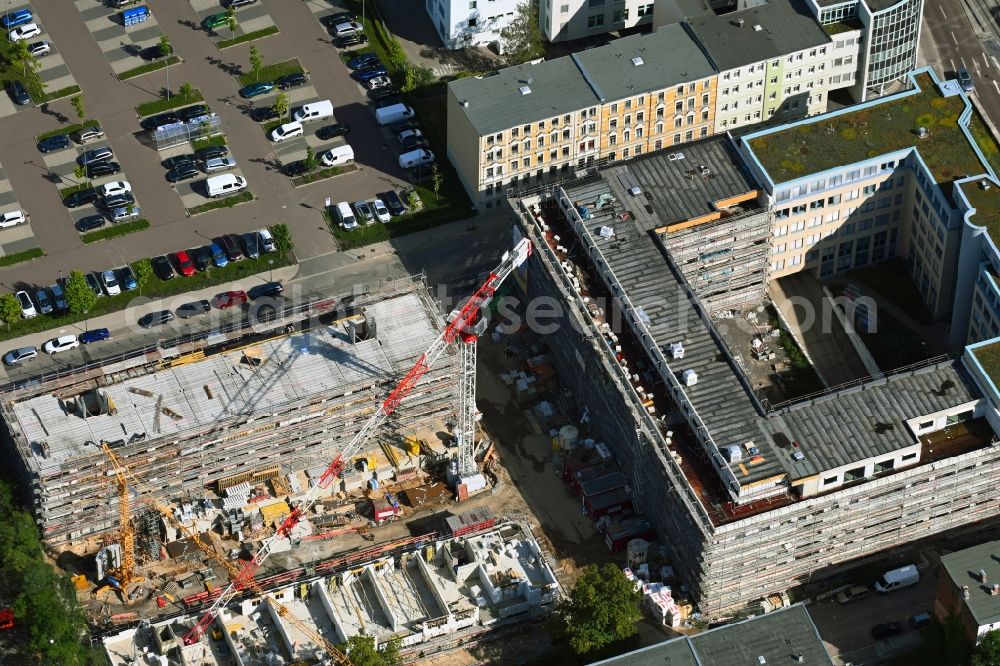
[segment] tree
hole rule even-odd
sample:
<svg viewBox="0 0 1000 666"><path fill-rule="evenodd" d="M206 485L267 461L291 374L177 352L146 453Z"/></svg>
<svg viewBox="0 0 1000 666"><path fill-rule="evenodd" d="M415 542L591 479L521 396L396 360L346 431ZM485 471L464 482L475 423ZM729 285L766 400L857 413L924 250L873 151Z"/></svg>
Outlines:
<svg viewBox="0 0 1000 666"><path fill-rule="evenodd" d="M0 319L6 322L9 330L11 324L16 321L21 317L22 313L19 301L13 294L8 293L0 296Z"/></svg>
<svg viewBox="0 0 1000 666"><path fill-rule="evenodd" d="M281 257L284 258L288 252L292 251L294 244L291 234L286 224L276 224L270 228L276 249Z"/></svg>
<svg viewBox="0 0 1000 666"><path fill-rule="evenodd" d="M22 65L22 76L27 77L29 68L34 78L35 69L36 71L40 65L40 61L30 51L28 40L20 40L9 45L8 57L11 62Z"/></svg>
<svg viewBox="0 0 1000 666"><path fill-rule="evenodd" d="M70 312L75 315L82 315L88 313L95 303L97 298L95 293L90 288L83 274L78 271L72 271L66 281L65 290L65 297L66 303Z"/></svg>
<svg viewBox="0 0 1000 666"><path fill-rule="evenodd" d="M356 635L349 638L345 647L347 655L354 666L401 666L403 661L399 653L399 640L392 640L376 651L374 637L366 635Z"/></svg>
<svg viewBox="0 0 1000 666"><path fill-rule="evenodd" d="M305 165L307 173L312 173L318 166L317 162L317 158L314 150L311 146L307 145L305 159Z"/></svg>
<svg viewBox="0 0 1000 666"><path fill-rule="evenodd" d="M141 294L143 288L152 278L154 274L153 268L149 259L143 259L136 262L133 267L139 292Z"/></svg>
<svg viewBox="0 0 1000 666"><path fill-rule="evenodd" d="M289 111L289 100L287 95L282 92L276 97L272 107L272 109L279 118L283 118Z"/></svg>
<svg viewBox="0 0 1000 666"><path fill-rule="evenodd" d="M85 115L85 111L83 95L82 93L71 98L71 103L79 119L83 119Z"/></svg>
<svg viewBox="0 0 1000 666"><path fill-rule="evenodd" d="M186 82L182 84L179 88L179 94L183 99L188 100L193 99L194 95L194 88L191 84Z"/></svg>
<svg viewBox="0 0 1000 666"><path fill-rule="evenodd" d="M1000 666L1000 630L994 630L985 634L980 642L975 649L972 660L972 666Z"/></svg>
<svg viewBox="0 0 1000 666"><path fill-rule="evenodd" d="M227 25L231 32L231 37L234 37L236 31L238 27L238 22L236 18L236 13L234 8L230 6L226 11L226 21Z"/></svg>
<svg viewBox="0 0 1000 666"><path fill-rule="evenodd" d="M172 52L172 47L170 43L169 38L165 33L161 33L159 40L160 57L164 58L168 57Z"/></svg>
<svg viewBox="0 0 1000 666"><path fill-rule="evenodd" d="M539 57L544 53L538 19L538 9L535 0L528 0L517 7L517 14L508 27L501 30L501 39L502 51L510 65L521 64Z"/></svg>
<svg viewBox="0 0 1000 666"><path fill-rule="evenodd" d="M431 170L431 176L432 188L435 194L436 202L439 202L439 194L443 179L436 163L433 163Z"/></svg>
<svg viewBox="0 0 1000 666"><path fill-rule="evenodd" d="M409 66L405 68L404 81L402 88L403 92L408 92L431 85L435 79L434 71L425 66Z"/></svg>
<svg viewBox="0 0 1000 666"><path fill-rule="evenodd" d="M87 179L87 175L88 171L83 165L77 164L74 168L74 175L78 182Z"/></svg>
<svg viewBox="0 0 1000 666"><path fill-rule="evenodd" d="M254 74L255 81L259 81L260 72L263 66L263 57L256 45L251 45L249 52L249 60L253 74Z"/></svg>
<svg viewBox="0 0 1000 666"><path fill-rule="evenodd" d="M592 653L610 644L626 639L638 632L636 624L642 617L640 602L640 593L634 590L633 584L615 564L607 563L598 568L595 564L584 568L569 597L560 604L553 619L557 632L566 639L572 651L578 654Z"/></svg>

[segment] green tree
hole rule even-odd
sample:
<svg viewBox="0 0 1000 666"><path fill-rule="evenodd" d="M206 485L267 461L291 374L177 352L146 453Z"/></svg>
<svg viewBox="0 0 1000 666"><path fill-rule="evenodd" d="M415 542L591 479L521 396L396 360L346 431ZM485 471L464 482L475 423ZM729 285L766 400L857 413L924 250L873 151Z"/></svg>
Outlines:
<svg viewBox="0 0 1000 666"><path fill-rule="evenodd" d="M179 94L183 99L188 100L193 99L195 89L191 83L186 82L182 84L179 88Z"/></svg>
<svg viewBox="0 0 1000 666"><path fill-rule="evenodd" d="M74 175L78 182L87 179L87 169L83 165L77 164L74 168Z"/></svg>
<svg viewBox="0 0 1000 666"><path fill-rule="evenodd" d="M314 150L311 146L307 145L305 159L304 161L307 173L312 173L317 168L318 164L317 158Z"/></svg>
<svg viewBox="0 0 1000 666"><path fill-rule="evenodd" d="M276 97L272 107L272 109L279 118L283 118L289 111L289 97L283 92Z"/></svg>
<svg viewBox="0 0 1000 666"><path fill-rule="evenodd" d="M353 666L401 666L403 661L399 653L399 640L391 640L379 649L376 650L374 637L365 635L356 635L349 638L344 648Z"/></svg>
<svg viewBox="0 0 1000 666"><path fill-rule="evenodd" d="M435 194L437 203L440 199L439 194L443 179L437 164L433 163L431 170L431 176L432 188Z"/></svg>
<svg viewBox="0 0 1000 666"><path fill-rule="evenodd" d="M277 250L281 257L285 257L287 253L293 250L294 244L291 234L286 224L277 224L269 227Z"/></svg>
<svg viewBox="0 0 1000 666"><path fill-rule="evenodd" d="M592 565L585 567L567 599L562 602L553 617L554 627L560 636L564 637L573 651L578 654L592 653L608 645L628 638L637 633L637 623L642 617L640 602L641 594L633 589L633 584L615 564L607 563L599 567Z"/></svg>
<svg viewBox="0 0 1000 666"><path fill-rule="evenodd" d="M433 70L425 66L416 65L406 67L404 77L404 82L402 88L403 92L410 92L430 85L434 82L435 78Z"/></svg>
<svg viewBox="0 0 1000 666"><path fill-rule="evenodd" d="M30 51L28 40L20 40L9 44L7 57L10 62L22 66L22 76L27 78L30 69L33 78L36 71L40 65L39 60Z"/></svg>
<svg viewBox="0 0 1000 666"><path fill-rule="evenodd" d="M97 297L95 293L89 287L83 274L78 271L72 271L66 281L65 288L65 298L67 306L70 312L75 315L82 315L88 312L95 304Z"/></svg>
<svg viewBox="0 0 1000 666"><path fill-rule="evenodd" d="M529 0L518 6L516 16L509 26L501 31L501 39L502 51L509 65L521 64L542 56L544 52L538 20L538 9L535 0Z"/></svg>
<svg viewBox="0 0 1000 666"><path fill-rule="evenodd" d="M172 46L170 43L169 38L165 33L161 33L159 40L160 56L164 58L168 57L172 52Z"/></svg>
<svg viewBox="0 0 1000 666"><path fill-rule="evenodd" d="M976 647L972 659L972 666L1000 666L1000 630L994 630L985 634L980 642Z"/></svg>
<svg viewBox="0 0 1000 666"><path fill-rule="evenodd" d="M21 317L21 308L17 298L12 294L8 293L0 296L0 319L7 323L9 331L10 325Z"/></svg>
<svg viewBox="0 0 1000 666"><path fill-rule="evenodd" d="M231 32L231 37L234 37L236 31L238 27L238 21L237 21L235 8L229 7L226 11L226 21L227 25Z"/></svg>
<svg viewBox="0 0 1000 666"><path fill-rule="evenodd" d="M259 81L260 72L263 66L263 57L256 45L251 45L249 52L249 62L256 81Z"/></svg>
<svg viewBox="0 0 1000 666"><path fill-rule="evenodd" d="M79 119L84 119L85 114L84 99L82 93L71 98L71 103Z"/></svg>
<svg viewBox="0 0 1000 666"><path fill-rule="evenodd" d="M143 288L152 278L154 274L153 268L149 259L143 259L134 263L133 267L136 279L137 287L140 294L142 293Z"/></svg>

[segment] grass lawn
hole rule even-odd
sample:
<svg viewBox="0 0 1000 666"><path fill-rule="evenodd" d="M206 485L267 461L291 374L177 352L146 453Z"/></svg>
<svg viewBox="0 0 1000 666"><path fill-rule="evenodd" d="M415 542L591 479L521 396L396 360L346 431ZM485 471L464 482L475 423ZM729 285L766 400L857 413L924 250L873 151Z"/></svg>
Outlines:
<svg viewBox="0 0 1000 666"><path fill-rule="evenodd" d="M186 210L189 216L193 216L202 213L221 208L230 208L236 205L251 201L255 198L250 190L245 190L237 195L215 200Z"/></svg>
<svg viewBox="0 0 1000 666"><path fill-rule="evenodd" d="M89 180L75 185L59 189L59 195L62 200L75 193L92 187L92 184Z"/></svg>
<svg viewBox="0 0 1000 666"><path fill-rule="evenodd" d="M272 252L257 259L245 259L221 267L213 267L207 272L198 272L189 278L177 277L168 281L162 281L154 277L150 281L140 292L125 292L118 296L98 298L88 315L39 316L28 320L19 320L8 326L0 326L0 340L7 340L31 333L57 329L103 315L125 309L137 297L156 299L175 295L237 280L259 273L263 273L295 263L294 254L284 257ZM273 260L273 266L267 263L269 259Z"/></svg>
<svg viewBox="0 0 1000 666"><path fill-rule="evenodd" d="M337 166L326 168L320 168L309 174L292 179L293 188L303 186L327 179L346 173L357 171L358 167L354 164L350 164L342 167Z"/></svg>
<svg viewBox="0 0 1000 666"><path fill-rule="evenodd" d="M775 182L782 182L914 146L918 148L921 156L938 182L945 183L968 174L981 174L984 169L958 124L958 118L965 108L961 96L942 97L928 75L915 77L919 88L914 94L872 107L789 128L750 140L749 144ZM919 140L915 132L920 126L928 129L928 136Z"/></svg>
<svg viewBox="0 0 1000 666"><path fill-rule="evenodd" d="M262 67L259 73L259 77L255 77L253 72L245 73L237 78L241 88L259 81L264 82L268 81L272 82L285 75L296 73L300 73L305 71L297 59L292 59L271 65L266 65Z"/></svg>
<svg viewBox="0 0 1000 666"><path fill-rule="evenodd" d="M80 93L82 89L77 85L73 85L68 87L37 96L35 94L31 94L32 100L37 104L45 103L61 99ZM31 93L31 89L29 87L29 93Z"/></svg>
<svg viewBox="0 0 1000 666"><path fill-rule="evenodd" d="M46 255L41 248L34 248L1 257L0 258L0 267L8 266L20 263L44 256Z"/></svg>
<svg viewBox="0 0 1000 666"><path fill-rule="evenodd" d="M982 366L985 373L992 380L995 385L1000 386L1000 342L999 342L977 348L973 352L976 358Z"/></svg>
<svg viewBox="0 0 1000 666"><path fill-rule="evenodd" d="M924 302L918 289L910 277L904 261L900 258L896 258L851 271L837 279L837 283L857 282L908 313L921 324L933 324L933 316Z"/></svg>
<svg viewBox="0 0 1000 666"><path fill-rule="evenodd" d="M212 146L223 146L227 145L226 137L222 134L220 134L195 140L190 143L193 151Z"/></svg>
<svg viewBox="0 0 1000 666"><path fill-rule="evenodd" d="M96 127L100 125L97 119L89 119L81 123L69 125L37 135L35 138L36 143L44 139L54 136L64 134L68 135L81 130L86 127Z"/></svg>
<svg viewBox="0 0 1000 666"><path fill-rule="evenodd" d="M129 222L116 224L106 228L83 234L81 238L84 244L88 244L137 232L149 228L150 224L145 218Z"/></svg>
<svg viewBox="0 0 1000 666"><path fill-rule="evenodd" d="M195 88L190 95L186 96L174 93L169 99L163 98L138 105L135 109L136 113L141 117L143 117L204 101L201 91Z"/></svg>
<svg viewBox="0 0 1000 666"><path fill-rule="evenodd" d="M277 34L281 31L277 27L273 25L266 28L241 35L234 38L217 41L216 46L221 50L233 46Z"/></svg>
<svg viewBox="0 0 1000 666"><path fill-rule="evenodd" d="M118 75L118 79L123 81L132 78L163 69L166 67L180 63L181 59L178 56L174 55L164 59L159 60L125 71Z"/></svg>
<svg viewBox="0 0 1000 666"><path fill-rule="evenodd" d="M978 146L996 175L1000 178L1000 147L977 109L975 107L969 123L969 129Z"/></svg>

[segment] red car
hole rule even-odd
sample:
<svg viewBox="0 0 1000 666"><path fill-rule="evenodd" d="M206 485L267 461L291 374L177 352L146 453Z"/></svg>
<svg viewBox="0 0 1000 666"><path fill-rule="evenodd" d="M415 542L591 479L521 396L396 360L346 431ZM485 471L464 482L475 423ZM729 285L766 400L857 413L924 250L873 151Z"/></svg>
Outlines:
<svg viewBox="0 0 1000 666"><path fill-rule="evenodd" d="M245 291L238 290L224 292L216 295L212 302L212 306L217 309L224 309L244 304L248 302L248 297Z"/></svg>
<svg viewBox="0 0 1000 666"><path fill-rule="evenodd" d="M182 250L176 253L175 257L177 266L177 270L182 276L187 277L193 275L196 271L195 265L186 251Z"/></svg>

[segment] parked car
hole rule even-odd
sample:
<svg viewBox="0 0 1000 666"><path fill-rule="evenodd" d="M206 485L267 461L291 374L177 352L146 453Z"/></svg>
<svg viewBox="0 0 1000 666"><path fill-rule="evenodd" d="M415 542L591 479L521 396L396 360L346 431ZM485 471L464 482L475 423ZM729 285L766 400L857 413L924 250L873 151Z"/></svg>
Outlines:
<svg viewBox="0 0 1000 666"><path fill-rule="evenodd" d="M101 196L106 198L132 192L132 187L128 181L111 181L101 185L100 190Z"/></svg>
<svg viewBox="0 0 1000 666"><path fill-rule="evenodd" d="M856 585L842 591L836 595L837 601L841 604L845 604L849 602L866 598L870 595L870 589L864 585Z"/></svg>
<svg viewBox="0 0 1000 666"><path fill-rule="evenodd" d="M58 134L39 141L37 145L40 152L45 154L64 149L69 148L71 144L69 136L65 134Z"/></svg>
<svg viewBox="0 0 1000 666"><path fill-rule="evenodd" d="M9 31L9 38L11 42L26 40L37 36L41 34L41 30L37 24L33 23L29 23L18 26Z"/></svg>
<svg viewBox="0 0 1000 666"><path fill-rule="evenodd" d="M225 252L218 242L213 242L209 247L212 257L213 262L216 267L225 267L228 263L228 259Z"/></svg>
<svg viewBox="0 0 1000 666"><path fill-rule="evenodd" d="M17 80L12 80L7 83L8 93L13 101L18 105L27 105L31 101L30 96L21 82Z"/></svg>
<svg viewBox="0 0 1000 666"><path fill-rule="evenodd" d="M420 137L411 135L406 137L401 143L401 150L406 151L411 151L420 148L425 148L429 147L429 143L421 135Z"/></svg>
<svg viewBox="0 0 1000 666"><path fill-rule="evenodd" d="M295 121L283 124L271 131L270 138L272 142L280 142L287 139L303 135L304 129L301 122Z"/></svg>
<svg viewBox="0 0 1000 666"><path fill-rule="evenodd" d="M162 162L162 166L168 169L175 169L184 164L195 164L198 159L195 154L187 153L182 154L167 158Z"/></svg>
<svg viewBox="0 0 1000 666"><path fill-rule="evenodd" d="M279 282L270 282L253 287L249 290L248 295L251 300L255 300L264 297L277 297L283 293L283 285Z"/></svg>
<svg viewBox="0 0 1000 666"><path fill-rule="evenodd" d="M78 341L82 344L90 344L106 340L111 339L110 331L106 328L98 328L81 333L78 337Z"/></svg>
<svg viewBox="0 0 1000 666"><path fill-rule="evenodd" d="M177 271L181 275L185 277L193 276L196 271L193 261L185 250L180 250L174 255Z"/></svg>
<svg viewBox="0 0 1000 666"><path fill-rule="evenodd" d="M206 313L211 310L211 305L208 300L202 300L198 301L186 303L176 309L176 315L181 318L185 319Z"/></svg>
<svg viewBox="0 0 1000 666"><path fill-rule="evenodd" d="M87 126L73 134L73 138L78 144L83 145L98 140L102 139L106 136L104 132L100 127L94 126Z"/></svg>
<svg viewBox="0 0 1000 666"><path fill-rule="evenodd" d="M80 344L76 335L64 335L47 341L43 346L43 351L50 355L77 348Z"/></svg>
<svg viewBox="0 0 1000 666"><path fill-rule="evenodd" d="M81 165L86 165L98 162L104 162L112 160L114 156L113 152L110 147L102 146L84 151L77 160Z"/></svg>
<svg viewBox="0 0 1000 666"><path fill-rule="evenodd" d="M374 78L387 75L387 70L383 65L379 64L371 67L356 71L354 75L357 80L362 82L366 82Z"/></svg>
<svg viewBox="0 0 1000 666"><path fill-rule="evenodd" d="M344 11L325 16L319 19L322 25L328 28L332 28L343 22L356 20L356 17L353 13Z"/></svg>
<svg viewBox="0 0 1000 666"><path fill-rule="evenodd" d="M9 29L31 22L33 18L32 12L26 8L22 8L6 14L0 17L0 24L2 24L4 28Z"/></svg>
<svg viewBox="0 0 1000 666"><path fill-rule="evenodd" d="M49 41L41 40L29 44L28 50L31 55L37 58L51 53L52 47Z"/></svg>
<svg viewBox="0 0 1000 666"><path fill-rule="evenodd" d="M114 271L112 270L105 270L100 275L102 286L104 290L109 296L113 296L121 294L121 289Z"/></svg>
<svg viewBox="0 0 1000 666"><path fill-rule="evenodd" d="M257 231L263 251L268 253L276 251L276 246L271 233L268 229L264 228Z"/></svg>
<svg viewBox="0 0 1000 666"><path fill-rule="evenodd" d="M223 249L227 257L230 262L241 260L243 257L237 238L232 233L213 240L216 243Z"/></svg>
<svg viewBox="0 0 1000 666"><path fill-rule="evenodd" d="M28 220L26 215L22 209L0 213L0 228L7 228L19 225L24 223Z"/></svg>
<svg viewBox="0 0 1000 666"><path fill-rule="evenodd" d="M55 308L57 312L64 312L68 310L68 306L65 300L65 297L62 286L57 282L49 287L49 291L52 295Z"/></svg>
<svg viewBox="0 0 1000 666"><path fill-rule="evenodd" d="M242 244L245 256L252 259L258 258L260 254L260 243L258 234L255 230L254 232L248 232L241 235Z"/></svg>
<svg viewBox="0 0 1000 666"><path fill-rule="evenodd" d="M100 198L100 193L95 187L90 187L74 192L66 197L63 201L64 205L68 208L76 208L83 205L96 203Z"/></svg>
<svg viewBox="0 0 1000 666"><path fill-rule="evenodd" d="M882 640L902 633L903 629L899 622L893 621L888 622L876 625L872 628L871 633L875 640Z"/></svg>
<svg viewBox="0 0 1000 666"><path fill-rule="evenodd" d="M217 309L226 309L246 303L248 299L246 292L239 290L234 290L221 293L213 297L212 305Z"/></svg>
<svg viewBox="0 0 1000 666"><path fill-rule="evenodd" d="M141 327L148 328L168 323L174 319L173 313L168 310L163 310L149 313L140 318L138 322Z"/></svg>
<svg viewBox="0 0 1000 666"><path fill-rule="evenodd" d="M367 201L363 200L360 200L353 203L352 205L357 215L358 222L362 224L371 224L374 220L374 215Z"/></svg>
<svg viewBox="0 0 1000 666"><path fill-rule="evenodd" d="M274 110L273 106L254 107L249 113L249 117L256 122L265 122L270 120L277 119L279 114Z"/></svg>
<svg viewBox="0 0 1000 666"><path fill-rule="evenodd" d="M206 160L203 165L203 170L209 174L221 171L225 171L236 167L237 165L236 161L231 157L228 156L224 157L217 157Z"/></svg>
<svg viewBox="0 0 1000 666"><path fill-rule="evenodd" d="M166 256L161 255L153 258L151 260L152 267L156 276L160 279L166 281L175 277L174 271L169 261Z"/></svg>
<svg viewBox="0 0 1000 666"><path fill-rule="evenodd" d="M190 179L199 176L201 172L194 163L184 163L167 172L165 178L171 183L175 183Z"/></svg>
<svg viewBox="0 0 1000 666"><path fill-rule="evenodd" d="M408 138L413 137L422 137L423 135L420 129L416 128L406 128L408 129L403 129L396 132L396 136L399 142L402 143Z"/></svg>
<svg viewBox="0 0 1000 666"><path fill-rule="evenodd" d="M208 107L204 104L196 104L178 110L177 115L180 120L184 122L190 122L191 120L208 114Z"/></svg>
<svg viewBox="0 0 1000 666"><path fill-rule="evenodd" d="M125 205L127 206L114 207L110 209L108 214L110 219L113 224L134 220L139 218L141 212L139 208L131 205Z"/></svg>
<svg viewBox="0 0 1000 666"><path fill-rule="evenodd" d="M227 25L228 21L228 16L226 12L220 12L208 16L201 23L204 28L208 30L213 30L216 28Z"/></svg>
<svg viewBox="0 0 1000 666"><path fill-rule="evenodd" d="M189 251L189 255L191 256L197 270L203 272L209 269L212 265L212 255L211 250L207 247L200 247Z"/></svg>
<svg viewBox="0 0 1000 666"><path fill-rule="evenodd" d="M399 98L400 92L397 88L391 86L369 91L368 95L371 100L375 102L385 102L391 104L395 104L399 103L400 97Z"/></svg>
<svg viewBox="0 0 1000 666"><path fill-rule="evenodd" d="M343 36L336 39L335 44L337 47L342 49L357 46L362 46L367 45L369 41L367 36L363 33L355 33L355 34Z"/></svg>
<svg viewBox="0 0 1000 666"><path fill-rule="evenodd" d="M173 110L144 118L139 122L142 129L155 132L159 128L168 125L179 123L180 119L178 115Z"/></svg>
<svg viewBox="0 0 1000 666"><path fill-rule="evenodd" d="M386 223L390 222L391 216L385 204L380 199L376 198L371 203L372 210L376 218L379 222Z"/></svg>
<svg viewBox="0 0 1000 666"><path fill-rule="evenodd" d="M37 316L37 311L29 295L26 291L22 290L16 292L15 296L18 301L21 308L21 314L24 319L29 319Z"/></svg>
<svg viewBox="0 0 1000 666"><path fill-rule="evenodd" d="M358 33L362 33L364 29L362 24L354 20L350 20L336 25L333 29L334 36L343 37Z"/></svg>
<svg viewBox="0 0 1000 666"><path fill-rule="evenodd" d="M103 200L103 207L108 210L112 210L116 208L130 206L135 204L135 200L134 195L130 192L121 192L121 193L106 197Z"/></svg>
<svg viewBox="0 0 1000 666"><path fill-rule="evenodd" d="M432 164L436 161L433 152L424 148L418 148L416 149L399 155L398 160L400 167L404 169L410 169Z"/></svg>
<svg viewBox="0 0 1000 666"><path fill-rule="evenodd" d="M38 307L38 311L42 314L48 314L54 311L53 303L46 289L41 288L35 291L35 301Z"/></svg>
<svg viewBox="0 0 1000 666"><path fill-rule="evenodd" d="M352 70L358 70L378 64L381 64L378 55L371 52L365 52L357 55L347 61L347 66Z"/></svg>
<svg viewBox="0 0 1000 666"><path fill-rule="evenodd" d="M932 615L927 612L923 612L910 617L908 621L912 629L920 629L930 624L932 620Z"/></svg>
<svg viewBox="0 0 1000 666"><path fill-rule="evenodd" d="M139 54L141 58L148 61L152 61L167 57L174 51L169 45L165 53L162 48L162 44L158 43L142 49Z"/></svg>
<svg viewBox="0 0 1000 666"><path fill-rule="evenodd" d="M196 151L195 155L198 160L203 162L215 158L224 157L228 155L228 148L224 145L215 145L202 148Z"/></svg>
<svg viewBox="0 0 1000 666"><path fill-rule="evenodd" d="M274 87L274 82L259 82L248 85L241 89L239 93L241 97L248 99L267 94L273 91Z"/></svg>
<svg viewBox="0 0 1000 666"><path fill-rule="evenodd" d="M296 72L284 76L277 79L275 83L280 89L285 90L304 85L306 84L308 80L304 73Z"/></svg>
<svg viewBox="0 0 1000 666"><path fill-rule="evenodd" d="M377 195L380 200L386 205L391 215L396 216L402 215L408 210L400 198L395 191L390 190Z"/></svg>
<svg viewBox="0 0 1000 666"><path fill-rule="evenodd" d="M23 347L11 351L4 355L3 360L6 365L11 366L26 362L33 360L37 357L37 349L33 347Z"/></svg>
<svg viewBox="0 0 1000 666"><path fill-rule="evenodd" d="M316 132L317 137L323 140L329 140L337 137L347 135L350 131L349 125L337 123L321 127Z"/></svg>
<svg viewBox="0 0 1000 666"><path fill-rule="evenodd" d="M94 230L103 227L106 222L106 218L100 214L84 216L75 222L74 226L76 230L82 233Z"/></svg>
<svg viewBox="0 0 1000 666"><path fill-rule="evenodd" d="M127 264L116 270L119 282L119 283L124 290L129 291L136 290L138 286L136 277L134 272L130 266Z"/></svg>
<svg viewBox="0 0 1000 666"><path fill-rule="evenodd" d="M100 297L104 296L104 292L101 283L99 274L95 272L85 274L85 279L89 288L93 291L96 296Z"/></svg>
<svg viewBox="0 0 1000 666"><path fill-rule="evenodd" d="M300 176L306 174L308 170L308 166L305 160L296 160L283 165L282 169L284 174L291 177Z"/></svg>
<svg viewBox="0 0 1000 666"><path fill-rule="evenodd" d="M119 163L112 161L106 162L99 162L88 164L86 167L87 178L96 178L119 173L123 169Z"/></svg>

